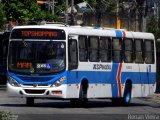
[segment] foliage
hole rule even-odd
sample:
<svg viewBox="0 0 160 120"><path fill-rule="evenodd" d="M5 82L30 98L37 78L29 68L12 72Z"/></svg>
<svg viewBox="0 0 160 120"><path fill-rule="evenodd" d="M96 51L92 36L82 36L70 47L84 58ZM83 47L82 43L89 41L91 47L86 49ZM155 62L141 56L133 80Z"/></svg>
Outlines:
<svg viewBox="0 0 160 120"><path fill-rule="evenodd" d="M0 120L12 120L12 115L9 111L9 113L3 112L5 111L0 111Z"/></svg>
<svg viewBox="0 0 160 120"><path fill-rule="evenodd" d="M0 3L0 19L1 17L0 22L0 28L4 28L4 24L6 23L6 17L4 11L3 10L3 6L4 8L3 4Z"/></svg>
<svg viewBox="0 0 160 120"><path fill-rule="evenodd" d="M15 21L19 23L24 23L28 21L32 21L49 20L57 20L57 17L54 15L53 15L46 11L41 10L41 8L37 3L36 4L37 0L2 0L2 2L4 5L4 9L8 23L10 21Z"/></svg>
<svg viewBox="0 0 160 120"><path fill-rule="evenodd" d="M57 0L57 2L55 5L55 15L53 15L50 13L48 11L46 7L48 5L39 5L35 2L37 2L37 0L1 0L0 5L0 28L3 28L5 24L11 21L13 22L17 22L23 24L29 21L40 21L44 20L49 21L58 21L58 17L59 13L64 12L66 9L66 0ZM91 6L94 11L95 14L97 10L99 13L100 11L105 14L109 14L112 13L112 15L116 15L117 9L117 2L119 2L119 16L123 16L124 18L124 14L128 15L127 9L125 9L123 3L125 2L134 1L137 3L131 11L131 17L134 17L135 15L135 10L138 10L139 16L138 15L139 22L141 25L143 14L143 6L146 0L100 0L77 0L73 2L76 4L77 4L81 2L87 1L90 7ZM159 31L158 24L155 17L153 16L152 16L149 21L147 27L147 31L155 34L155 36L158 36L160 32ZM71 1L69 1L69 6L71 5Z"/></svg>
<svg viewBox="0 0 160 120"><path fill-rule="evenodd" d="M55 13L58 14L65 11L66 7L66 0L58 0L58 2L55 7Z"/></svg>
<svg viewBox="0 0 160 120"><path fill-rule="evenodd" d="M151 16L151 17L148 23L147 24L147 32L149 32L153 33L156 39L157 39L160 34L160 30L158 26L158 22L155 15Z"/></svg>

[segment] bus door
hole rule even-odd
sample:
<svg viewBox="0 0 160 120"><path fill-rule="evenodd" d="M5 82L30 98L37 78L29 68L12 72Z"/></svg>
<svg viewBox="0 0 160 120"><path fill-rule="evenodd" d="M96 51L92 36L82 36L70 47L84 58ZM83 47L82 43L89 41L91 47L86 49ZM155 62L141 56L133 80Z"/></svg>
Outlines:
<svg viewBox="0 0 160 120"><path fill-rule="evenodd" d="M76 70L78 67L78 53L77 42L78 36L69 36L68 39L68 64L69 62L68 66L68 70L69 68L68 73L68 83L71 84L77 84L78 82L78 71Z"/></svg>

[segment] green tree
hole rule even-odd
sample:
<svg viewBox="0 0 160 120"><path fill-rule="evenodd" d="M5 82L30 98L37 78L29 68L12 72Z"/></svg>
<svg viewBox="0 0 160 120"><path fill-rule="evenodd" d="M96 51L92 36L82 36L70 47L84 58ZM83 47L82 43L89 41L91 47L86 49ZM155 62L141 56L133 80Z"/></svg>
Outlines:
<svg viewBox="0 0 160 120"><path fill-rule="evenodd" d="M4 5L4 10L6 14L7 20L8 21L17 21L19 23L24 23L28 21L33 21L50 20L55 20L56 22L57 18L55 15L53 15L47 11L41 10L41 7L37 4L37 0L2 0L2 2Z"/></svg>
<svg viewBox="0 0 160 120"><path fill-rule="evenodd" d="M155 15L151 16L151 17L148 23L147 24L147 32L149 32L153 33L156 39L157 39L160 33L160 30L158 26L158 22Z"/></svg>
<svg viewBox="0 0 160 120"><path fill-rule="evenodd" d="M0 3L0 19L1 17L0 22L0 28L4 28L4 26L6 22L6 18L5 13L3 9L3 5L4 4Z"/></svg>

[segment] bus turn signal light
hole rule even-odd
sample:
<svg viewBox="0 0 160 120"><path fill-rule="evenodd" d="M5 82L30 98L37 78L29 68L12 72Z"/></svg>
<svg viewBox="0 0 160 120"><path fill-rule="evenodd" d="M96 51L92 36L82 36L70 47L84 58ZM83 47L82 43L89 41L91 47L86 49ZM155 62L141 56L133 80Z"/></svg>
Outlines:
<svg viewBox="0 0 160 120"><path fill-rule="evenodd" d="M62 94L62 91L52 91L52 94Z"/></svg>

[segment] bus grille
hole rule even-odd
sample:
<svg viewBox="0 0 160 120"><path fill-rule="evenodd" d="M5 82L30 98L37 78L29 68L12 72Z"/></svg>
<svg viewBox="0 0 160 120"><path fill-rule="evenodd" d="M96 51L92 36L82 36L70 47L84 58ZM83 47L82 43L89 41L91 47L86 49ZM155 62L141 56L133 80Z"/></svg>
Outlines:
<svg viewBox="0 0 160 120"><path fill-rule="evenodd" d="M42 94L46 91L44 90L30 90L26 89L25 92L28 94Z"/></svg>
<svg viewBox="0 0 160 120"><path fill-rule="evenodd" d="M52 79L54 78L52 77L31 77L19 76L20 79L25 82L46 82L51 80Z"/></svg>

